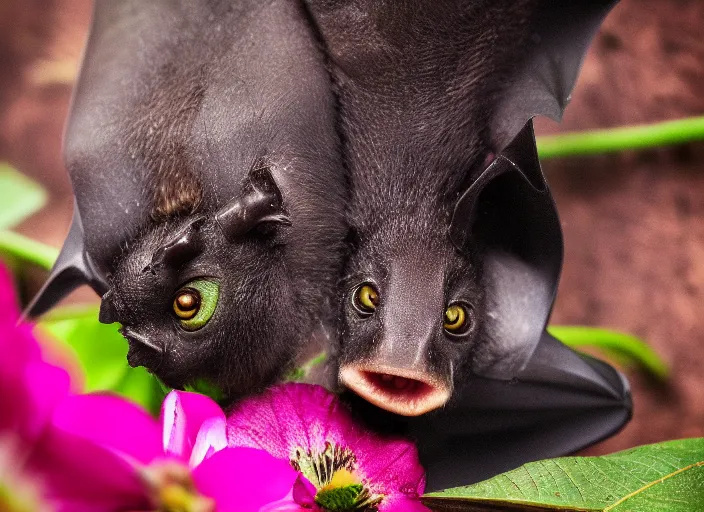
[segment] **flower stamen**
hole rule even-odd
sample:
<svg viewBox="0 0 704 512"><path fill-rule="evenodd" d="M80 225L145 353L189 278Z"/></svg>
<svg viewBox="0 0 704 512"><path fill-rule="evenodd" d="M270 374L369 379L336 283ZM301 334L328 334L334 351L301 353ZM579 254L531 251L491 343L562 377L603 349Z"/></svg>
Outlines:
<svg viewBox="0 0 704 512"><path fill-rule="evenodd" d="M326 443L325 449L321 452L304 451L299 448L295 450L291 460L292 466L303 474L316 488L315 503L325 511L334 512L376 512L383 499L383 495L372 493L367 485L359 479L355 472L356 468L356 458L349 448Z"/></svg>

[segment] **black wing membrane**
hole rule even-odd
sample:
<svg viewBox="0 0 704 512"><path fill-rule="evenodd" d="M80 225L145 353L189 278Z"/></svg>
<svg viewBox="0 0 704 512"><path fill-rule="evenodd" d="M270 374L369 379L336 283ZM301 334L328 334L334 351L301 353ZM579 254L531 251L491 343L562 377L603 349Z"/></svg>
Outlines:
<svg viewBox="0 0 704 512"><path fill-rule="evenodd" d="M27 308L24 315L34 317L43 314L77 287L88 284L101 296L106 290L105 279L110 261L119 253L121 244L145 222L149 215L148 206L142 198L148 188L148 175L135 171L135 164L126 151L120 151L130 117L129 108L140 94L139 88L140 76L148 68L153 70L159 66L159 58L155 51L165 39L178 32L179 18L178 2L163 0L145 3L138 0L97 0L78 82L73 95L71 110L65 136L65 159L75 195L73 220L59 257L43 287Z"/></svg>
<svg viewBox="0 0 704 512"><path fill-rule="evenodd" d="M504 148L533 116L545 115L559 122L568 103L586 52L601 23L617 0L584 0L576 1L544 0L537 3L531 23L531 35L527 42L526 57L518 63L513 80L500 102L492 123L493 138L498 149Z"/></svg>

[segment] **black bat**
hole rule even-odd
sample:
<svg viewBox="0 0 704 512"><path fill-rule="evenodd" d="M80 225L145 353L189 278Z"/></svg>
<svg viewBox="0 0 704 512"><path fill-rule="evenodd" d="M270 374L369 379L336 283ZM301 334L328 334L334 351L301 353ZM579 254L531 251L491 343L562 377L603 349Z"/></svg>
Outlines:
<svg viewBox="0 0 704 512"><path fill-rule="evenodd" d="M552 306L562 263L562 235L555 207L539 165L530 118L540 113L560 119L590 39L614 1L500 0L385 1L371 0L309 0L309 6L328 50L340 105L341 124L351 183L349 214L352 251L345 275L346 293L342 300L340 382L369 403L353 399L356 408L370 422L417 438L431 489L476 480L535 458L563 454L599 440L620 428L630 416L631 404L627 381L609 365L577 354L544 332Z"/></svg>
<svg viewBox="0 0 704 512"><path fill-rule="evenodd" d="M73 224L50 277L27 311L34 316L44 312L75 287L88 282L102 297L100 321L119 322L129 344L128 363L145 366L172 387L203 379L217 385L231 399L273 382L287 370L329 310L340 268L345 231L343 208L346 190L336 127L335 101L323 54L304 5L287 0L230 2L219 0L98 0L65 139L65 158L76 198Z"/></svg>

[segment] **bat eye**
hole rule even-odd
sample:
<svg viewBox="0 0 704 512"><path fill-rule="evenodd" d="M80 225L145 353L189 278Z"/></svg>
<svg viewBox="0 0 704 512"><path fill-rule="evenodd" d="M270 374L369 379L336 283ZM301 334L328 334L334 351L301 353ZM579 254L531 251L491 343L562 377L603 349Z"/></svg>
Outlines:
<svg viewBox="0 0 704 512"><path fill-rule="evenodd" d="M219 284L215 281L203 279L197 279L190 282L178 290L173 300L172 309L180 324L183 329L189 331L194 331L199 329L206 325L212 316L217 306L219 295Z"/></svg>
<svg viewBox="0 0 704 512"><path fill-rule="evenodd" d="M459 335L466 334L472 328L471 308L461 303L456 303L448 306L444 312L443 327L446 332L452 335Z"/></svg>
<svg viewBox="0 0 704 512"><path fill-rule="evenodd" d="M372 284L367 283L361 285L354 291L353 304L356 310L363 316L368 316L374 313L379 303L379 296L377 290Z"/></svg>

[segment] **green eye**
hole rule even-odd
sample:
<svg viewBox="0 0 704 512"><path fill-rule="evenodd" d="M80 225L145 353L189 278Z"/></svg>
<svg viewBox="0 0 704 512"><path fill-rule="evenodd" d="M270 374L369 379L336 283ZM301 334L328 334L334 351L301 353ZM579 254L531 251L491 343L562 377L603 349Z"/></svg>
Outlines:
<svg viewBox="0 0 704 512"><path fill-rule="evenodd" d="M357 310L364 315L371 315L377 308L379 301L379 296L375 287L370 284L365 284L358 287L355 292L353 302Z"/></svg>
<svg viewBox="0 0 704 512"><path fill-rule="evenodd" d="M214 281L203 279L198 279L188 283L177 292L174 298L172 308L182 328L188 331L195 331L205 326L212 316L217 306L219 295L219 284Z"/></svg>

